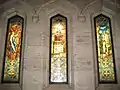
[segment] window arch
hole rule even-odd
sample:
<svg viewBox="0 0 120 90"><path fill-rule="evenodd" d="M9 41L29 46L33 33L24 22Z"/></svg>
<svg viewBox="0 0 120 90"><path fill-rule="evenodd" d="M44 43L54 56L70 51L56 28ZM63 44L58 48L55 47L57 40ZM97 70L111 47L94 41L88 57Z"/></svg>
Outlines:
<svg viewBox="0 0 120 90"><path fill-rule="evenodd" d="M116 74L115 63L114 52L112 33L110 18L102 14L99 15L94 18L95 31L96 41L97 57L98 74L98 77L99 83L117 83Z"/></svg>
<svg viewBox="0 0 120 90"><path fill-rule="evenodd" d="M17 15L14 16L9 18L7 24L6 40L5 44L4 55L3 66L2 79L2 83L19 83L20 81L20 70L21 56L22 42L23 30L24 20L21 16Z"/></svg>
<svg viewBox="0 0 120 90"><path fill-rule="evenodd" d="M49 80L50 83L68 83L68 53L67 38L67 18L59 14L56 15L50 18L50 61Z"/></svg>

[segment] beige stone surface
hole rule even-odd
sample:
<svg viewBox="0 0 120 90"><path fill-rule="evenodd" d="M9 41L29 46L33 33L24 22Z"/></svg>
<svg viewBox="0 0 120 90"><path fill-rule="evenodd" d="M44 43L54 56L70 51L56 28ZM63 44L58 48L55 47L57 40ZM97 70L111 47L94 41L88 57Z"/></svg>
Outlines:
<svg viewBox="0 0 120 90"><path fill-rule="evenodd" d="M120 90L120 38L120 14L119 10L120 11L117 4L113 3L114 1L103 0L103 2L100 1L102 0L13 0L9 0L0 6L0 90ZM49 84L49 61L50 29L50 18L58 13L63 15L67 17L68 31L67 29L68 37L68 74L69 84ZM93 21L94 17L102 13L111 18L111 23L112 27L113 37L115 56L116 68L118 84L98 84L97 66L95 39L94 23ZM20 83L18 84L5 84L1 83L2 68L3 62L4 49L6 34L7 19L16 14L17 14L23 17L25 21L24 25L24 29L23 32L24 32L22 45L21 68L21 76Z"/></svg>

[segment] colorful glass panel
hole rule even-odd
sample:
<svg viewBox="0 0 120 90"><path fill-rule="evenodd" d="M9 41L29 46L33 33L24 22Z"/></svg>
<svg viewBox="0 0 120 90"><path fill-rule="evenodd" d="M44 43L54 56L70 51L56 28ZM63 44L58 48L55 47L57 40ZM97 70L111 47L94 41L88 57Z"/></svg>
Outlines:
<svg viewBox="0 0 120 90"><path fill-rule="evenodd" d="M112 39L112 33L110 23L110 19L107 17L101 14L102 15L97 16L95 19L95 24L96 34L97 50L98 67L99 80L101 83L104 82L115 82L116 80L115 68L114 57L113 47L112 44L113 46Z"/></svg>
<svg viewBox="0 0 120 90"><path fill-rule="evenodd" d="M7 33L6 36L6 43L5 47L4 62L3 73L2 82L19 82L20 70L20 66L21 50L22 39L23 25L23 18L17 15L15 16L14 16L8 19Z"/></svg>
<svg viewBox="0 0 120 90"><path fill-rule="evenodd" d="M67 24L66 26L67 22L66 24L67 21L65 17L58 14L58 15L55 16L51 18L51 41L50 45L51 43L50 47L51 45L50 50L50 82L53 83L67 83L67 38L66 40L67 36Z"/></svg>

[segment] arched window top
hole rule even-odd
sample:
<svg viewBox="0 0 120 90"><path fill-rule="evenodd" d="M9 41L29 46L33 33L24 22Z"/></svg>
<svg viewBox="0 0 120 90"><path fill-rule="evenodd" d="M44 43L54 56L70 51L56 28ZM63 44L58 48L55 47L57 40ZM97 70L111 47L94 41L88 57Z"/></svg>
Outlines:
<svg viewBox="0 0 120 90"><path fill-rule="evenodd" d="M68 51L66 50L68 50L67 46L68 48L67 43L67 18L59 14L56 15L52 17L51 16L50 23L50 70L49 77L50 77L49 79L50 83L68 83Z"/></svg>
<svg viewBox="0 0 120 90"><path fill-rule="evenodd" d="M98 73L99 84L100 83L115 83L117 82L116 75L115 63L114 52L113 42L112 35L111 23L110 18L102 14L99 15L94 18L95 31L96 41L97 57Z"/></svg>
<svg viewBox="0 0 120 90"><path fill-rule="evenodd" d="M15 15L14 15L8 18L8 24L10 22L14 22L19 23L20 22L24 22L24 18L21 16L17 14Z"/></svg>
<svg viewBox="0 0 120 90"><path fill-rule="evenodd" d="M103 17L106 18L110 19L110 17L106 15L102 14L100 14L96 16L95 15L94 19L97 18Z"/></svg>
<svg viewBox="0 0 120 90"><path fill-rule="evenodd" d="M104 25L108 23L110 27L110 29L111 29L111 19L105 15L101 14L95 17L94 20L96 22L96 24L103 25L104 24ZM110 30L111 31L111 30Z"/></svg>
<svg viewBox="0 0 120 90"><path fill-rule="evenodd" d="M59 18L63 19L62 18L66 19L68 18L60 14L57 14L53 16L49 19L57 18L61 19Z"/></svg>
<svg viewBox="0 0 120 90"><path fill-rule="evenodd" d="M24 18L22 18L22 17L18 15L15 15L13 16L8 19L7 26L6 39L4 53L3 68L2 79L2 83L18 83L20 80L20 67L21 57L22 41L23 32Z"/></svg>

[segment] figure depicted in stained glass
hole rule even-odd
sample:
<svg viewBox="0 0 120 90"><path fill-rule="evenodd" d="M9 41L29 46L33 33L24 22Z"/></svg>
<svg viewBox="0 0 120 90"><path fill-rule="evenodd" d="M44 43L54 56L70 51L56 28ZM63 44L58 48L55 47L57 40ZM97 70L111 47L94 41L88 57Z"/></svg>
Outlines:
<svg viewBox="0 0 120 90"><path fill-rule="evenodd" d="M67 55L66 46L67 48L66 39L66 34L67 36L66 32L67 34L66 29L66 18L60 15L56 15L55 17L52 17L51 22L52 23L51 26L52 24L51 28L52 26L51 31L51 53L50 57L51 55L50 62L51 62L50 69L51 67L50 74L50 82L53 83L67 83Z"/></svg>
<svg viewBox="0 0 120 90"><path fill-rule="evenodd" d="M113 46L112 41L112 36L110 24L110 19L107 17L103 15L99 15L99 16L95 18L96 35L97 48L98 60L99 76L99 80L101 83L104 82L115 82L116 80L115 66L114 59L114 54L112 44Z"/></svg>
<svg viewBox="0 0 120 90"><path fill-rule="evenodd" d="M17 15L13 17L8 20L8 26L7 30L8 34L7 32L6 45L5 51L4 62L5 60L4 65L3 80L1 81L6 82L19 82L19 77L20 71L19 73L20 67L20 62L21 46L22 34L23 22L23 18L19 16L17 16Z"/></svg>
<svg viewBox="0 0 120 90"><path fill-rule="evenodd" d="M21 36L20 33L21 35L21 30L20 26L15 24L16 25L12 25L10 29L10 33L11 31L10 35L10 39L8 40L10 43L10 45L8 45L9 49L8 51L8 55L9 59L14 60L16 59L16 56L19 56L20 48L20 40ZM7 49L8 49L8 48L7 47Z"/></svg>

